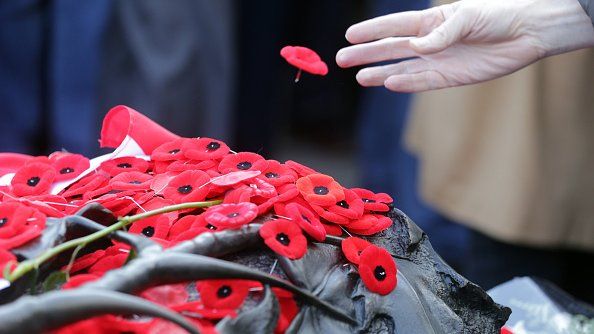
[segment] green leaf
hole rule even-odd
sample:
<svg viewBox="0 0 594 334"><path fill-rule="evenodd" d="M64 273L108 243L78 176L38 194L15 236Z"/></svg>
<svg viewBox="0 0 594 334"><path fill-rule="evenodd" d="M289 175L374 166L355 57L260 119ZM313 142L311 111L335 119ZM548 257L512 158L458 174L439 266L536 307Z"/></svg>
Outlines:
<svg viewBox="0 0 594 334"><path fill-rule="evenodd" d="M42 285L43 292L46 292L51 290L55 290L59 288L67 281L68 275L66 272L61 271L57 271L52 273L45 279L45 280Z"/></svg>

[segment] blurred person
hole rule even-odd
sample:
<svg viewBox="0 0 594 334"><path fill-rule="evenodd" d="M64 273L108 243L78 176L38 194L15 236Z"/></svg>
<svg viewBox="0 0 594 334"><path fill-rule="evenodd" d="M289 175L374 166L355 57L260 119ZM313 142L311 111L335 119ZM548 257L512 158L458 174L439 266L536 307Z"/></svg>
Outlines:
<svg viewBox="0 0 594 334"><path fill-rule="evenodd" d="M62 149L89 155L97 153L98 128L95 119L99 117L96 104L99 58L102 35L111 3L107 1L56 0L52 1L34 0L0 1L0 151L9 151L32 154L40 154Z"/></svg>
<svg viewBox="0 0 594 334"><path fill-rule="evenodd" d="M370 88L361 92L361 102L359 108L357 125L358 161L360 173L360 184L367 188L395 195L397 206L417 223L430 237L432 245L445 260L459 272L464 272L468 242L468 229L463 225L454 222L430 207L419 198L418 175L418 161L405 149L403 140L405 125L408 120L412 94L396 94L380 88ZM425 9L430 1L408 0L404 1L376 0L368 3L369 13L372 17L401 11Z"/></svg>
<svg viewBox="0 0 594 334"><path fill-rule="evenodd" d="M407 142L420 160L422 197L444 214L473 228L471 239L468 277L487 288L518 275L534 275L550 279L580 299L594 302L594 215L594 114L594 53L591 49L555 57L524 67L540 59L579 49L594 46L593 3L587 0L502 1L498 2L463 0L424 11L393 14L354 25L347 32L347 39L353 43L363 43L338 52L337 61L340 66L351 66L393 59L410 58L401 63L362 69L356 79L364 86L382 85L393 91L414 92L483 82L513 73L509 76L479 85L426 93L420 96L408 128Z"/></svg>

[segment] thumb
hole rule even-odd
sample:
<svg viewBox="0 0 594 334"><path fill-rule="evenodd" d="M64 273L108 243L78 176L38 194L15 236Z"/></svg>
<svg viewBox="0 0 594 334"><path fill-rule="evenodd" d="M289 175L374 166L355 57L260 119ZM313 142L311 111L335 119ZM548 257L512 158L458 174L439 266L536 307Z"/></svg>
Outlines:
<svg viewBox="0 0 594 334"><path fill-rule="evenodd" d="M465 24L465 18L458 14L455 14L445 21L442 24L425 36L411 39L410 41L410 45L413 50L421 54L433 54L444 50L462 38Z"/></svg>

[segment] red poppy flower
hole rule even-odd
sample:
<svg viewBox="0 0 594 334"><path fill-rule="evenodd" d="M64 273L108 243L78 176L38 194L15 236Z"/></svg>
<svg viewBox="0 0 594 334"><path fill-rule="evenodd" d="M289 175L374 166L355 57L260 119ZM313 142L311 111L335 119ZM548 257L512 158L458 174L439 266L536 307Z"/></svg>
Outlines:
<svg viewBox="0 0 594 334"><path fill-rule="evenodd" d="M253 189L246 185L241 185L243 186L238 187L227 192L223 200L223 204L231 204L236 203L249 202L254 195Z"/></svg>
<svg viewBox="0 0 594 334"><path fill-rule="evenodd" d="M46 216L37 210L17 202L10 202L6 203L0 203L0 249L8 250L22 245L39 236L45 227Z"/></svg>
<svg viewBox="0 0 594 334"><path fill-rule="evenodd" d="M171 309L180 313L188 318L193 321L198 320L207 319L214 320L218 320L227 317L235 318L237 314L235 309L215 309L206 307L201 300L194 300L196 301L189 302L179 305L172 306ZM201 331L201 333L211 333L209 332L205 332ZM213 333L217 333L216 331Z"/></svg>
<svg viewBox="0 0 594 334"><path fill-rule="evenodd" d="M236 229L252 221L257 215L257 207L254 203L244 202L242 203L232 204L221 204L210 207L203 213L204 219L209 224L220 227L227 228Z"/></svg>
<svg viewBox="0 0 594 334"><path fill-rule="evenodd" d="M14 173L19 169L32 160L32 156L16 153L0 153L0 176L10 173Z"/></svg>
<svg viewBox="0 0 594 334"><path fill-rule="evenodd" d="M5 249L0 249L0 271L2 271L6 268L7 264L9 267L9 271L11 271L15 268L17 264L17 260L15 256L9 251Z"/></svg>
<svg viewBox="0 0 594 334"><path fill-rule="evenodd" d="M302 70L312 74L319 75L325 75L328 73L328 69L327 65L323 62L318 54L314 51L308 48L300 46L286 46L282 48L280 53L283 58L290 64Z"/></svg>
<svg viewBox="0 0 594 334"><path fill-rule="evenodd" d="M80 286L88 282L91 282L101 277L96 275L90 274L78 274L80 275L73 276L60 288L64 290L71 289L72 289Z"/></svg>
<svg viewBox="0 0 594 334"><path fill-rule="evenodd" d="M134 222L130 227L129 232L135 234L141 234L149 238L153 238L165 239L169 232L169 223L170 225L169 217L160 215L150 217Z"/></svg>
<svg viewBox="0 0 594 334"><path fill-rule="evenodd" d="M33 162L25 165L16 172L11 182L12 192L17 196L39 195L47 192L55 179L56 173L54 169L50 165L42 163Z"/></svg>
<svg viewBox="0 0 594 334"><path fill-rule="evenodd" d="M378 212L386 212L390 210L388 204L392 203L393 199L389 195L385 193L375 193L369 190L361 188L354 188L350 190L355 192L363 200L365 211Z"/></svg>
<svg viewBox="0 0 594 334"><path fill-rule="evenodd" d="M365 214L358 220L350 223L345 227L350 231L356 234L365 235L372 235L380 232L388 228L393 224L392 220L388 217L378 214Z"/></svg>
<svg viewBox="0 0 594 334"><path fill-rule="evenodd" d="M322 174L311 174L297 180L296 185L302 195L308 203L326 207L331 206L345 199L344 190L332 177Z"/></svg>
<svg viewBox="0 0 594 334"><path fill-rule="evenodd" d="M79 154L74 154L61 152L57 152L49 156L52 165L57 173L56 174L55 181L60 181L72 179L78 176L85 171L90 167L89 159Z"/></svg>
<svg viewBox="0 0 594 334"><path fill-rule="evenodd" d="M221 161L218 168L221 173L225 174L231 172L238 171L257 170L262 171L266 169L269 163L261 156L255 153L247 152L241 152L236 154L230 154L224 157Z"/></svg>
<svg viewBox="0 0 594 334"><path fill-rule="evenodd" d="M206 160L202 161L196 160L179 160L171 163L166 167L166 171L178 172L182 172L188 170L206 170L217 166L217 162L213 160Z"/></svg>
<svg viewBox="0 0 594 334"><path fill-rule="evenodd" d="M136 171L144 173L148 170L149 166L148 162L142 159L134 157L120 157L114 159L108 160L104 162L100 165L99 169L106 172L111 176L115 176L121 173L127 172Z"/></svg>
<svg viewBox="0 0 594 334"><path fill-rule="evenodd" d="M209 187L205 185L210 181L210 177L203 171L196 170L194 171L185 171L171 179L163 191L163 196L167 199L169 199L177 203L200 201L204 200L209 192Z"/></svg>
<svg viewBox="0 0 594 334"><path fill-rule="evenodd" d="M268 247L272 249L275 252L290 259L298 259L304 256L307 250L307 241L298 225L285 219L279 219L275 220L267 221L260 229L259 233Z"/></svg>
<svg viewBox="0 0 594 334"><path fill-rule="evenodd" d="M344 189L345 199L331 206L323 207L316 205L312 205L312 208L323 218L331 222L342 225L348 224L351 220L360 218L363 214L364 209L362 200L352 191L348 189Z"/></svg>
<svg viewBox="0 0 594 334"><path fill-rule="evenodd" d="M116 246L112 246L107 249L103 257L101 258L94 264L88 269L88 273L100 276L102 276L105 272L122 267L129 255L129 250L123 250Z"/></svg>
<svg viewBox="0 0 594 334"><path fill-rule="evenodd" d="M348 237L341 242L342 251L346 258L352 263L358 265L360 262L360 255L362 251L372 244L366 240L355 237Z"/></svg>
<svg viewBox="0 0 594 334"><path fill-rule="evenodd" d="M109 182L109 184L113 190L123 191L128 190L141 191L150 189L152 178L153 177L149 175L141 172L132 171L134 172L127 172L119 174L112 178Z"/></svg>
<svg viewBox="0 0 594 334"><path fill-rule="evenodd" d="M336 236L342 236L343 232L343 231L340 227L340 226L332 224L326 224L322 223L323 226L326 232L326 234Z"/></svg>
<svg viewBox="0 0 594 334"><path fill-rule="evenodd" d="M187 215L175 222L169 231L169 240L175 240L179 236L184 233L192 230L197 234L185 240L190 239L204 231L219 231L225 229L206 222L203 215Z"/></svg>
<svg viewBox="0 0 594 334"><path fill-rule="evenodd" d="M359 273L364 284L370 291L382 295L386 295L393 291L397 284L397 279L396 275L397 271L396 263L390 254L384 249L371 244L360 253Z"/></svg>
<svg viewBox="0 0 594 334"><path fill-rule="evenodd" d="M215 309L238 309L243 303L248 294L250 289L259 285L259 283L247 280L225 279L218 279L214 280L207 280L199 282L197 285L201 300L205 307Z"/></svg>
<svg viewBox="0 0 594 334"><path fill-rule="evenodd" d="M288 293L287 291L277 288L271 288L276 297L279 303L280 309L280 313L276 328L275 329L275 333L284 333L291 323L294 318L298 314L299 310L298 306L291 293Z"/></svg>
<svg viewBox="0 0 594 334"><path fill-rule="evenodd" d="M148 201L142 204L142 207L147 211L159 209L168 206L175 204L173 201L160 197L156 196L152 196ZM177 211L170 212L161 214L161 216L168 216L171 223L177 219L179 214Z"/></svg>
<svg viewBox="0 0 594 334"><path fill-rule="evenodd" d="M107 147L116 148L122 143L126 136L129 136L140 146L144 153L150 155L153 150L164 143L172 141L180 137L175 135L135 110L126 106L120 105L111 109L106 115L103 121L100 143L101 147Z"/></svg>
<svg viewBox="0 0 594 334"><path fill-rule="evenodd" d="M90 267L97 262L97 261L105 256L105 250L97 250L97 251L82 256L75 259L70 269L70 273L76 273ZM61 270L66 270L67 266L63 266Z"/></svg>
<svg viewBox="0 0 594 334"><path fill-rule="evenodd" d="M170 161L182 159L184 158L184 153L182 149L184 142L191 140L187 138L179 138L174 140L166 142L155 148L151 154L151 160L156 161Z"/></svg>
<svg viewBox="0 0 594 334"><path fill-rule="evenodd" d="M323 226L316 215L306 208L296 203L290 203L285 206L285 215L298 225L301 229L313 238L318 241L323 241L326 237L326 232Z"/></svg>
<svg viewBox="0 0 594 334"><path fill-rule="evenodd" d="M287 166L282 164L275 160L268 160L268 167L263 171L261 176L258 177L262 179L276 187L289 183L294 183L297 178L297 173Z"/></svg>
<svg viewBox="0 0 594 334"><path fill-rule="evenodd" d="M193 139L186 142L183 147L184 154L186 158L200 161L203 160L215 160L219 159L228 154L230 150L228 146L223 142L215 139L203 137L204 138Z"/></svg>
<svg viewBox="0 0 594 334"><path fill-rule="evenodd" d="M84 177L73 184L69 188L65 190L62 194L65 198L80 196L92 191L103 187L108 184L110 178L106 175L101 173L93 173Z"/></svg>
<svg viewBox="0 0 594 334"><path fill-rule="evenodd" d="M317 174L318 172L313 169L309 167L291 160L287 161L283 164L295 171L299 177L303 177L312 174Z"/></svg>

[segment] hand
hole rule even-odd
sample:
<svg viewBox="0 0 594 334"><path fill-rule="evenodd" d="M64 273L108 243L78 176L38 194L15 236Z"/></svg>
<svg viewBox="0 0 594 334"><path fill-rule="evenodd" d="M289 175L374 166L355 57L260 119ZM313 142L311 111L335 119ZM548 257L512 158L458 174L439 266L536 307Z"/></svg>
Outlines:
<svg viewBox="0 0 594 334"><path fill-rule="evenodd" d="M462 0L458 2L421 11L402 12L376 18L353 25L346 31L346 39L355 45L340 50L335 59L341 68L390 60L408 59L394 64L364 68L357 73L357 81L364 86L384 86L390 90L402 92L415 92L476 83L500 77L522 68L544 57L587 47L594 46L594 30L591 20L576 0Z"/></svg>

